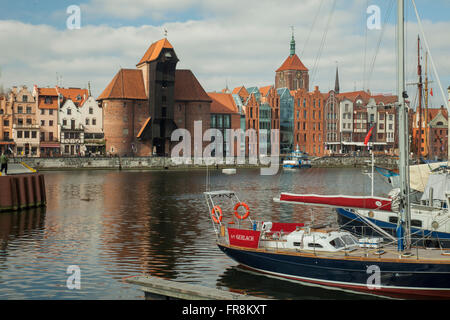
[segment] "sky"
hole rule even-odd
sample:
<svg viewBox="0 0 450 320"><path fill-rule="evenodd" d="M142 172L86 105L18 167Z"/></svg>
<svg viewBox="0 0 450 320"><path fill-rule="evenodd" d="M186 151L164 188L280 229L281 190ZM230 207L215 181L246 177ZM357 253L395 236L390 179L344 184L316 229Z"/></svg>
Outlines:
<svg viewBox="0 0 450 320"><path fill-rule="evenodd" d="M177 69L191 69L206 91L219 91L227 86L231 89L238 86L264 86L274 84L275 71L289 55L289 46L293 27L297 54L309 70L311 91L316 84L323 93L334 88L335 72L338 65L341 92L368 89L375 93L396 94L396 0L386 0L243 0L82 0L77 2L70 0L0 0L0 86L6 88L23 85L47 87L57 84L67 87L86 87L89 81L94 97L98 96L121 68L134 68L151 44L167 35L179 59ZM444 90L450 85L450 34L450 0L416 0L433 60ZM406 62L407 83L416 83L418 25L410 0L405 0L407 21ZM73 12L67 12L68 7L75 5L80 9L80 29L69 29L66 21L72 22ZM443 104L434 73L429 74L434 93L430 103L437 106ZM367 27L373 16L373 11L367 12L369 6L378 6L380 29ZM416 97L415 85L407 85L411 101ZM422 54L425 55L425 45L422 40Z"/></svg>

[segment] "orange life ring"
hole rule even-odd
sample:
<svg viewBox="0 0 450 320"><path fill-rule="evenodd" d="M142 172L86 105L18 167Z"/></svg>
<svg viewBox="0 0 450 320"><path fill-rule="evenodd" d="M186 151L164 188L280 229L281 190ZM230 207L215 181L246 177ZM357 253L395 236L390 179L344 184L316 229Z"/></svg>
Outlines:
<svg viewBox="0 0 450 320"><path fill-rule="evenodd" d="M221 222L223 217L222 210L220 207L220 206L217 205L212 208L212 210L211 215L214 222L219 223ZM218 218L216 215L216 214L216 210L219 214Z"/></svg>
<svg viewBox="0 0 450 320"><path fill-rule="evenodd" d="M240 202L236 204L234 208L234 213L237 218L241 220L245 220L249 215L250 214L249 210L249 206L245 203L244 202ZM243 216L239 215L238 211L236 210L241 206L242 206L246 209L246 213Z"/></svg>

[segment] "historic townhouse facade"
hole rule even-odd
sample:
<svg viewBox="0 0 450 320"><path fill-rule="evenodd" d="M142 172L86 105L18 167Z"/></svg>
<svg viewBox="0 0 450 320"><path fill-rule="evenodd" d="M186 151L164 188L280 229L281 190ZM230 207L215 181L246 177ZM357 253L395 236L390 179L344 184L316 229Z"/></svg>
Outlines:
<svg viewBox="0 0 450 320"><path fill-rule="evenodd" d="M36 115L37 111L35 99L26 86L20 87L22 88L13 87L11 92L10 99L12 103L13 119L13 127L12 133L15 144L15 154L22 156L33 156L35 157L40 155L39 144L39 136L40 126L36 119Z"/></svg>

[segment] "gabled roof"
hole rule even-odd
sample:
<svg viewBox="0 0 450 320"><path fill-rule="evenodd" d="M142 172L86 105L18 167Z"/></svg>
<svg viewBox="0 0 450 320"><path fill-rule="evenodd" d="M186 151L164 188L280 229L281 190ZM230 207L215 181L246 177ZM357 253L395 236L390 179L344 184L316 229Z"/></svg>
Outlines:
<svg viewBox="0 0 450 320"><path fill-rule="evenodd" d="M232 94L226 93L220 93L212 92L207 94L209 95L209 96L212 100L210 112L212 113L223 114L229 114L238 113L239 111Z"/></svg>
<svg viewBox="0 0 450 320"><path fill-rule="evenodd" d="M141 70L135 69L121 69L112 80L97 99L97 100L112 99L127 99L146 100L147 98L144 85L143 78Z"/></svg>
<svg viewBox="0 0 450 320"><path fill-rule="evenodd" d="M448 114L446 108L442 108L443 107L439 108L429 108L428 111L428 116L427 118L429 122L433 121L433 119L435 119L441 112L441 114L444 118L448 119Z"/></svg>
<svg viewBox="0 0 450 320"><path fill-rule="evenodd" d="M56 88L36 88L37 90L37 95L40 96L58 96L58 94Z"/></svg>
<svg viewBox="0 0 450 320"><path fill-rule="evenodd" d="M82 106L87 98L89 97L89 93L87 89L75 88L62 88L56 87L58 94L62 95L63 99L62 103L69 99L78 107Z"/></svg>
<svg viewBox="0 0 450 320"><path fill-rule="evenodd" d="M370 93L366 92L367 91L359 90L361 91L346 92L340 93L337 95L339 99L343 100L345 97L353 102L355 102L358 97L359 97L366 103L367 103L371 96Z"/></svg>
<svg viewBox="0 0 450 320"><path fill-rule="evenodd" d="M172 49L173 49L173 47L167 39L168 38L165 38L153 43L148 49L140 61L137 65L138 66L143 63L148 62L150 62L157 59L159 56L163 48Z"/></svg>
<svg viewBox="0 0 450 320"><path fill-rule="evenodd" d="M293 70L308 71L308 70L300 60L298 56L295 53L294 55L290 55L284 62L276 71L276 72L288 70Z"/></svg>
<svg viewBox="0 0 450 320"><path fill-rule="evenodd" d="M177 101L195 101L212 102L211 98L207 94L191 70L176 70L175 75L174 100Z"/></svg>
<svg viewBox="0 0 450 320"><path fill-rule="evenodd" d="M265 96L263 97L267 96L267 95L270 91L273 86L274 85L270 85L268 86L262 87L259 89L262 96Z"/></svg>
<svg viewBox="0 0 450 320"><path fill-rule="evenodd" d="M241 87L237 87L233 89L232 94L240 94L238 93L242 90L245 90L248 95L248 92L247 92L245 87L243 86L239 86Z"/></svg>

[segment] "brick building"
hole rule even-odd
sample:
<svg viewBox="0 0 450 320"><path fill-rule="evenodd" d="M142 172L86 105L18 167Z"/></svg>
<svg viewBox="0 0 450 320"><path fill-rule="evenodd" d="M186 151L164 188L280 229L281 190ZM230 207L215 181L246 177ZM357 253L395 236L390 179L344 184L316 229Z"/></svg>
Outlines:
<svg viewBox="0 0 450 320"><path fill-rule="evenodd" d="M309 75L308 70L301 61L295 52L295 43L294 36L292 33L292 38L290 44L290 54L283 63L276 71L275 80L275 87L276 89L285 87L291 90L303 89L309 92Z"/></svg>
<svg viewBox="0 0 450 320"><path fill-rule="evenodd" d="M210 126L210 108L211 100L194 75L190 70L175 70L178 60L173 47L168 40L164 38L152 44L137 65L137 69L124 69L120 70L98 98L99 102L103 109L103 123L106 145L106 152L113 155L138 155L142 156L154 154L163 155L168 155L171 149L177 142L170 142L172 132L177 128L185 128L194 134L194 121L202 121L202 135ZM194 154L201 151L199 146L194 146L193 140L191 144Z"/></svg>
<svg viewBox="0 0 450 320"><path fill-rule="evenodd" d="M323 120L324 113L325 97L319 90L318 86L315 86L315 90L312 92L307 92L306 90L300 89L291 92L294 102L294 144L295 148L298 146L300 150L314 156L320 156L324 155L324 118Z"/></svg>
<svg viewBox="0 0 450 320"><path fill-rule="evenodd" d="M233 151L233 156L241 156L240 144L241 142L240 137L232 137L226 135L226 129L236 130L235 131L240 129L240 120L241 116L232 94L228 93L222 93L210 92L208 94L212 101L210 111L211 120L210 123L210 127L221 131L223 139L222 150L222 154L225 156L229 154ZM232 145L234 149L230 149Z"/></svg>

